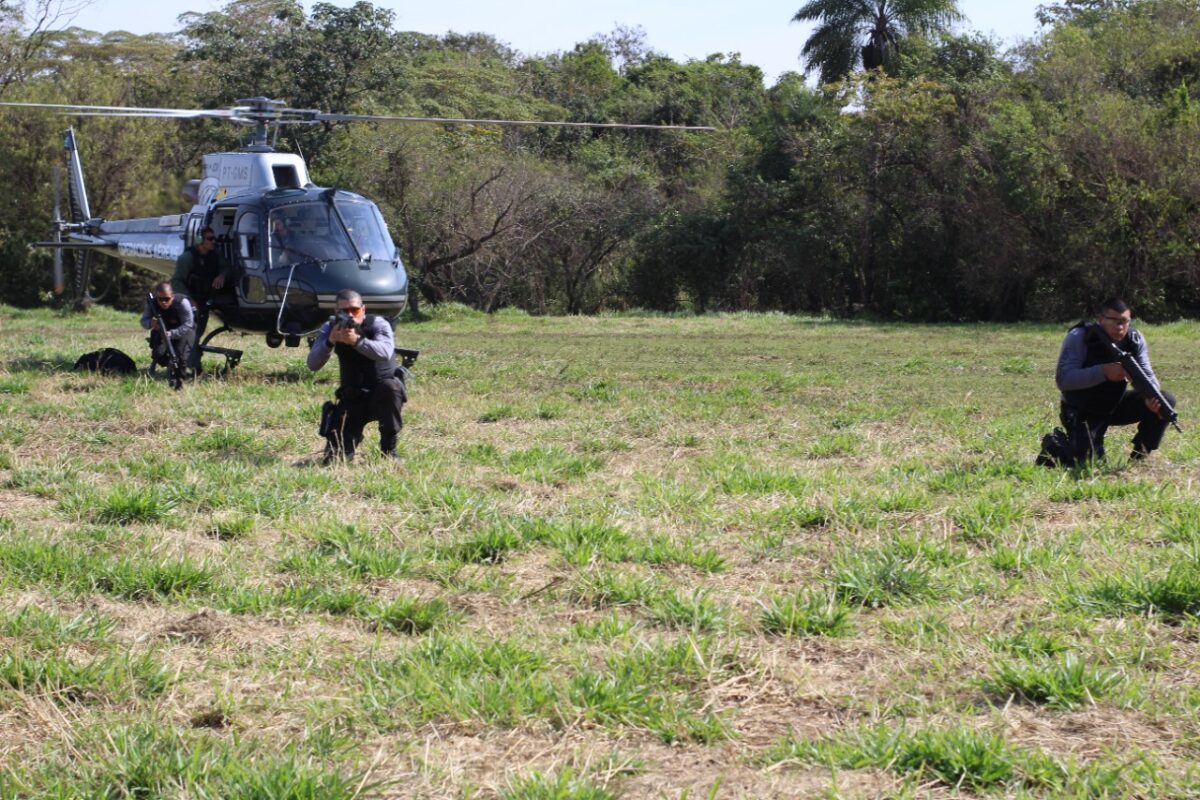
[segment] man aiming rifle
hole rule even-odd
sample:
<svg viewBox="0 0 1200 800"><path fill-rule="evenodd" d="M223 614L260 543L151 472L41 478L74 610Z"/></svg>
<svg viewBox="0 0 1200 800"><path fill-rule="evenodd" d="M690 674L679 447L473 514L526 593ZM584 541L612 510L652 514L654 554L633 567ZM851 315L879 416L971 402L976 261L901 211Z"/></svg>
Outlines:
<svg viewBox="0 0 1200 800"><path fill-rule="evenodd" d="M402 426L401 408L406 400L405 383L398 376L393 330L385 318L367 314L361 295L346 288L336 295L336 314L322 326L310 349L307 361L310 370L319 370L336 354L339 368L339 387L336 393L337 403L328 402L323 409L320 432L327 440L324 461L327 465L339 459L352 462L367 422L379 421L380 447L385 458L396 458L397 437Z"/></svg>
<svg viewBox="0 0 1200 800"><path fill-rule="evenodd" d="M1062 344L1056 371L1056 384L1061 391L1060 416L1063 427L1044 438L1037 464L1070 466L1088 459L1105 458L1104 441L1108 426L1137 424L1130 458L1134 461L1145 459L1159 446L1168 424L1174 424L1178 430L1175 396L1161 388L1151 365L1145 340L1139 331L1131 327L1132 311L1122 299L1112 298L1103 303L1094 322L1081 322L1069 330Z"/></svg>

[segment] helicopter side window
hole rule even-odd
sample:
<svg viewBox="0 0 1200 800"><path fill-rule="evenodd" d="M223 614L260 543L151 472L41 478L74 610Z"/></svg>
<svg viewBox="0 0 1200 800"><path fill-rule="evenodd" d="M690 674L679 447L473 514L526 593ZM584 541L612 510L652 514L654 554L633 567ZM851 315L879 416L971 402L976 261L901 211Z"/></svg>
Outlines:
<svg viewBox="0 0 1200 800"><path fill-rule="evenodd" d="M296 235L295 230L297 222L291 214L276 210L271 212L269 237L271 265L275 267L285 266L299 260L301 255L295 248Z"/></svg>
<svg viewBox="0 0 1200 800"><path fill-rule="evenodd" d="M260 240L261 236L259 215L248 211L240 217L237 223L235 245L237 255L247 270L258 270L261 265L261 249Z"/></svg>

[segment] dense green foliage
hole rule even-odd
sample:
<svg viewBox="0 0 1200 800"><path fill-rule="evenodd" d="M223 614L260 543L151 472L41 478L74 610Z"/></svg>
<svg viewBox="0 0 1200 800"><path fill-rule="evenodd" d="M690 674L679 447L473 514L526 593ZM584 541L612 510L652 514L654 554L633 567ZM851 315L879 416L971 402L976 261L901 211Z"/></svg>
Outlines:
<svg viewBox="0 0 1200 800"><path fill-rule="evenodd" d="M319 3L307 11L295 0L235 0L219 11L183 15L179 32L154 37L69 31L34 34L27 25L1 24L0 100L193 107L226 104L254 94L284 98L296 106L371 113L710 124L722 129L714 134L358 125L286 131L281 145L305 153L317 182L354 188L378 200L411 272L420 303L462 302L487 311L513 305L538 314L635 307L669 310L773 309L910 319L1061 319L1077 315L1103 294L1125 294L1140 314L1164 319L1200 310L1200 6L1193 0L1071 0L1042 8L1043 36L1007 54L982 37L934 35L922 16L894 28L886 68L813 89L795 72L764 89L761 71L730 54L680 64L652 50L638 30L620 28L561 52L528 57L482 34L433 36L396 30L392 12L363 1L347 9ZM231 145L231 130L208 123L84 118L77 121L95 212L112 219L180 210L174 189L196 172L201 154ZM0 198L0 300L36 304L48 286L49 255L27 251L26 242L46 237L51 210L50 174L64 121L50 114L8 111L0 115L0 178L18 190ZM145 278L105 263L93 291L118 304ZM917 9L953 16L953 4L928 3Z"/></svg>

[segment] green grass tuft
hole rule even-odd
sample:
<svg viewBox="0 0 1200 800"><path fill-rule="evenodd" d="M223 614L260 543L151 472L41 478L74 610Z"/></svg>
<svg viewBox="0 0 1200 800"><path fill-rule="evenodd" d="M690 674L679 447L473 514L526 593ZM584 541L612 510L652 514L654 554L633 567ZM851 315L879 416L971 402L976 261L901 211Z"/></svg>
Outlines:
<svg viewBox="0 0 1200 800"><path fill-rule="evenodd" d="M0 687L28 694L44 695L59 703L76 703L117 702L134 697L154 697L165 691L169 684L169 672L165 666L148 656L109 655L85 661L78 661L64 656L30 654L19 651L11 651L0 656Z"/></svg>
<svg viewBox="0 0 1200 800"><path fill-rule="evenodd" d="M1073 709L1109 696L1125 683L1127 677L1119 671L1091 668L1077 655L1069 654L1060 659L1015 662L1005 661L997 662L983 683L984 690L1003 699L1014 696L1026 702L1058 709Z"/></svg>
<svg viewBox="0 0 1200 800"><path fill-rule="evenodd" d="M875 608L930 599L936 591L931 571L921 559L905 557L893 551L868 551L846 555L840 559L833 577L834 595L845 603Z"/></svg>
<svg viewBox="0 0 1200 800"><path fill-rule="evenodd" d="M1074 603L1083 609L1104 616L1119 616L1129 614L1141 614L1166 617L1173 620L1200 616L1200 564L1188 561L1180 561L1171 566L1165 575L1158 577L1142 575L1106 577L1075 593Z"/></svg>
<svg viewBox="0 0 1200 800"><path fill-rule="evenodd" d="M568 768L551 775L534 772L526 776L512 780L498 795L499 800L617 800L617 795L579 775L573 770Z"/></svg>
<svg viewBox="0 0 1200 800"><path fill-rule="evenodd" d="M511 405L506 403L489 408L480 414L478 421L482 423L492 423L507 419L515 418L519 415L517 409Z"/></svg>
<svg viewBox="0 0 1200 800"><path fill-rule="evenodd" d="M798 594L770 599L763 607L759 614L759 624L766 633L792 636L823 636L836 637L849 635L853 630L849 607L837 596L819 592L802 592Z"/></svg>
<svg viewBox="0 0 1200 800"><path fill-rule="evenodd" d="M423 634L449 621L454 617L449 608L440 598L428 601L406 598L399 598L383 603L370 604L357 614L369 623L390 632L408 635Z"/></svg>
<svg viewBox="0 0 1200 800"><path fill-rule="evenodd" d="M243 740L230 741L197 733L183 734L155 722L102 731L93 740L75 744L68 754L43 764L15 768L0 780L0 788L5 796L27 797L36 789L36 796L50 798L148 798L153 797L244 798L248 800L349 800L378 792L383 787L364 773L336 770L291 746L279 754Z"/></svg>
<svg viewBox="0 0 1200 800"><path fill-rule="evenodd" d="M664 626L701 633L707 633L722 630L726 627L729 617L729 611L711 598L706 591L696 590L687 595L674 592L660 592L649 601L648 608L651 619Z"/></svg>
<svg viewBox="0 0 1200 800"><path fill-rule="evenodd" d="M510 553L524 548L525 540L520 533L506 526L489 528L457 543L439 549L438 553L440 557L467 563L498 563L504 560Z"/></svg>
<svg viewBox="0 0 1200 800"><path fill-rule="evenodd" d="M177 506L177 500L165 490L123 484L112 488L106 495L98 499L93 507L88 510L88 516L97 523L124 525L159 522L167 519Z"/></svg>
<svg viewBox="0 0 1200 800"><path fill-rule="evenodd" d="M983 791L1006 787L1061 785L1063 774L1061 768L1050 758L1042 753L1015 748L997 734L965 728L925 729L910 733L904 729L878 726L839 733L822 739L804 740L787 737L768 752L766 759L770 764L793 760L850 769L885 768L923 780L932 779L946 787Z"/></svg>
<svg viewBox="0 0 1200 800"><path fill-rule="evenodd" d="M370 533L353 525L333 525L317 531L313 536L315 553L319 556L326 558L339 569L357 578L384 578L410 574L413 568L413 558L410 553L378 542L378 535Z"/></svg>
<svg viewBox="0 0 1200 800"><path fill-rule="evenodd" d="M27 605L13 612L7 613L0 612L0 636L27 642L34 650L50 649L57 645L75 642L102 642L110 636L116 625L115 620L90 610L70 617L31 605Z"/></svg>

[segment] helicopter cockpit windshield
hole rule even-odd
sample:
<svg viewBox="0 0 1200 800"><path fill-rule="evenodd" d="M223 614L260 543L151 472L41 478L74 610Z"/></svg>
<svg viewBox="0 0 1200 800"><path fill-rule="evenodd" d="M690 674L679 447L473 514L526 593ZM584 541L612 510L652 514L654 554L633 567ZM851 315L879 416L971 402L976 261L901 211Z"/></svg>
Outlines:
<svg viewBox="0 0 1200 800"><path fill-rule="evenodd" d="M294 203L272 209L269 216L271 261L273 267L284 266L307 260L331 261L348 260L367 262L374 260L395 261L395 247L374 204L351 195L342 196L340 192L332 205L326 202L310 202Z"/></svg>
<svg viewBox="0 0 1200 800"><path fill-rule="evenodd" d="M358 260L358 256L346 232L333 209L328 204L317 202L293 204L273 209L270 213L270 249L272 265L278 267L309 260L329 261L334 260Z"/></svg>
<svg viewBox="0 0 1200 800"><path fill-rule="evenodd" d="M350 195L339 193L335 199L334 204L351 237L361 259L367 261L376 260L393 261L397 260L396 249L388 233L377 206L367 200Z"/></svg>

